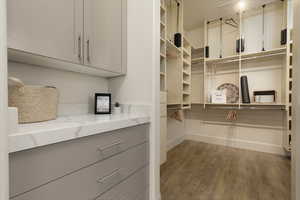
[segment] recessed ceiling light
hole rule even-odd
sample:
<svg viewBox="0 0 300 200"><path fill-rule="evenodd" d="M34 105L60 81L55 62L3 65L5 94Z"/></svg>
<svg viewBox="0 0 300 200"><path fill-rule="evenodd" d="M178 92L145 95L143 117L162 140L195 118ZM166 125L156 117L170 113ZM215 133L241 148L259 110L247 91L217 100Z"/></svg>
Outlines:
<svg viewBox="0 0 300 200"><path fill-rule="evenodd" d="M238 6L239 10L244 10L246 6L246 4L244 0L240 0L238 3Z"/></svg>

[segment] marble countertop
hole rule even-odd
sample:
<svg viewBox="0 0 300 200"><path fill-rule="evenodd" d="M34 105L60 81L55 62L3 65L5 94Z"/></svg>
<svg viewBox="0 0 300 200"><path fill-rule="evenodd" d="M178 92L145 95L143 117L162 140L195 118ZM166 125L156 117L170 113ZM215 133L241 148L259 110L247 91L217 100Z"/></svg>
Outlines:
<svg viewBox="0 0 300 200"><path fill-rule="evenodd" d="M27 124L23 124L19 126L18 132L13 134L9 135L9 152L11 153L56 143L70 140L87 136L98 134L123 128L129 127L146 123L150 123L150 117L146 114L130 114L108 115L94 115L90 114L88 115L84 115L65 117L60 117L55 120L50 121L46 122Z"/></svg>

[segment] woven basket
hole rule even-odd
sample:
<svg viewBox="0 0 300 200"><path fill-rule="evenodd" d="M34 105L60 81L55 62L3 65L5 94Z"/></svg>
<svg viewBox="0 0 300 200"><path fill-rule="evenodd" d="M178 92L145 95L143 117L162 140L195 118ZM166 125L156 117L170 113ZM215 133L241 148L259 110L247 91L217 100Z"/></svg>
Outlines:
<svg viewBox="0 0 300 200"><path fill-rule="evenodd" d="M23 82L18 79L10 77L9 80L9 92L8 96L9 106L18 108L18 117L20 123L29 123L46 121L56 119L57 115L58 101L58 95L59 97L58 91L55 87L45 86L38 86L24 85Z"/></svg>

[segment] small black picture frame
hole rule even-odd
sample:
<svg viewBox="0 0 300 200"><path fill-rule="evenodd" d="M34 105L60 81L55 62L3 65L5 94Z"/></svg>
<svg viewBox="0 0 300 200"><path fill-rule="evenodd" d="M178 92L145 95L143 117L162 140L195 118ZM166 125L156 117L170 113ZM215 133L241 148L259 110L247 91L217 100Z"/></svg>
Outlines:
<svg viewBox="0 0 300 200"><path fill-rule="evenodd" d="M95 114L111 114L111 94L107 93L96 93L95 96Z"/></svg>

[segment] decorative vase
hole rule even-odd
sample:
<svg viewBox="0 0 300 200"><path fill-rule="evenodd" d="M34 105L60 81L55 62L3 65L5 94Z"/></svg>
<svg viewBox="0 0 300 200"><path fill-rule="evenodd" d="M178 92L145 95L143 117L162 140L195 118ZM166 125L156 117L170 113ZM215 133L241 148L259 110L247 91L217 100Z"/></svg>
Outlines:
<svg viewBox="0 0 300 200"><path fill-rule="evenodd" d="M121 107L114 107L114 114L121 114Z"/></svg>

